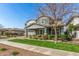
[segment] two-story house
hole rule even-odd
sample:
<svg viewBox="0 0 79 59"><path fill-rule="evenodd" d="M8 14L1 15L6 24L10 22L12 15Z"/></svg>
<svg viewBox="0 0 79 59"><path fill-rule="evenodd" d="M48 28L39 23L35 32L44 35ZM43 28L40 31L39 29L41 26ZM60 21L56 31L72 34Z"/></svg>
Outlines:
<svg viewBox="0 0 79 59"><path fill-rule="evenodd" d="M72 32L76 32L74 34L74 38L77 39L79 39L79 14L75 14L77 13L74 14L70 17L68 22L67 22L66 26L67 28L69 24L73 24L75 26L75 30Z"/></svg>
<svg viewBox="0 0 79 59"><path fill-rule="evenodd" d="M25 27L25 33L28 38L30 35L43 35L47 34L48 35L52 35L53 34L54 35L55 34L52 24L55 22L53 22L51 17L47 16L41 16L39 17L35 20L31 20L26 22ZM57 34L61 34L63 31L63 23L60 19L58 22L59 26L57 29Z"/></svg>

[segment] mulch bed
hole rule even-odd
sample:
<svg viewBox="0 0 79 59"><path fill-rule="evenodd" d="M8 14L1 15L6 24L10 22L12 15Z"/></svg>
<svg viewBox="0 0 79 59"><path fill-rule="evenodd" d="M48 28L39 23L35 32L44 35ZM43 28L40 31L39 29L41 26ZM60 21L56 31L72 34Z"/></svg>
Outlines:
<svg viewBox="0 0 79 59"><path fill-rule="evenodd" d="M2 44L0 44L0 48L4 48L8 49L4 51L0 51L0 56L13 56L12 53L14 51L16 51L20 53L16 55L19 56L44 56L46 55L35 52L26 50L19 48L14 47Z"/></svg>

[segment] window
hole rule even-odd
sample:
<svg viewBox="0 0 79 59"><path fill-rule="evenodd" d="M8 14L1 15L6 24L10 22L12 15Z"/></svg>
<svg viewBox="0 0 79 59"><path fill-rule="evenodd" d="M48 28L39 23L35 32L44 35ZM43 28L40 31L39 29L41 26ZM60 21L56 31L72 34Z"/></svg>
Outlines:
<svg viewBox="0 0 79 59"><path fill-rule="evenodd" d="M42 20L42 25L44 22L44 20Z"/></svg>
<svg viewBox="0 0 79 59"><path fill-rule="evenodd" d="M40 34L44 34L44 30L42 28L40 31Z"/></svg>

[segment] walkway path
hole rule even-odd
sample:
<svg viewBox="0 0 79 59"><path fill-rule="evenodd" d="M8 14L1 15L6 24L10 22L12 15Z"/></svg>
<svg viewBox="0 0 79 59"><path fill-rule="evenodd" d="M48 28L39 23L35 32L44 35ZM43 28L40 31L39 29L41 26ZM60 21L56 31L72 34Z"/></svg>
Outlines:
<svg viewBox="0 0 79 59"><path fill-rule="evenodd" d="M55 56L79 56L79 53L78 53L67 51L60 50L48 48L40 47L31 45L18 43L12 42L6 40L2 40L1 42L0 40L0 43L4 44L15 47L21 48L27 50L36 52L41 53L46 55Z"/></svg>

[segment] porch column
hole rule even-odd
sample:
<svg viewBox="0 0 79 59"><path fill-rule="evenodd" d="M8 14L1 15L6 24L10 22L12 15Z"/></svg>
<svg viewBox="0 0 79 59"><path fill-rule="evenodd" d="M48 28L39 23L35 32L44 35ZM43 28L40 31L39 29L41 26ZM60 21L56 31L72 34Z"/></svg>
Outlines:
<svg viewBox="0 0 79 59"><path fill-rule="evenodd" d="M61 34L65 34L63 33L65 32L63 27L61 27Z"/></svg>
<svg viewBox="0 0 79 59"><path fill-rule="evenodd" d="M57 29L59 30L59 34L61 34L61 28Z"/></svg>
<svg viewBox="0 0 79 59"><path fill-rule="evenodd" d="M42 35L44 35L44 29L42 29Z"/></svg>
<svg viewBox="0 0 79 59"><path fill-rule="evenodd" d="M40 36L40 29L38 29L38 32Z"/></svg>
<svg viewBox="0 0 79 59"><path fill-rule="evenodd" d="M28 37L28 29L25 29L25 37Z"/></svg>
<svg viewBox="0 0 79 59"><path fill-rule="evenodd" d="M51 36L52 34L53 29L51 27Z"/></svg>
<svg viewBox="0 0 79 59"><path fill-rule="evenodd" d="M46 36L47 32L47 28L44 29L44 33Z"/></svg>

